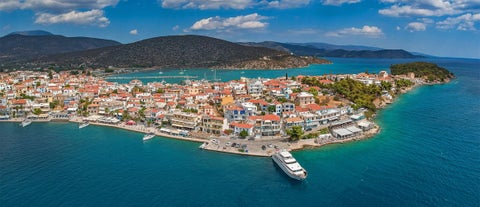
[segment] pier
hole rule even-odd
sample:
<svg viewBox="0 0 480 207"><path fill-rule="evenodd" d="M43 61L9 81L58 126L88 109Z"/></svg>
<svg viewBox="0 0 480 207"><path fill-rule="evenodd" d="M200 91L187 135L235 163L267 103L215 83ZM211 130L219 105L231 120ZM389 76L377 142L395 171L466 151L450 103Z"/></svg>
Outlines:
<svg viewBox="0 0 480 207"><path fill-rule="evenodd" d="M174 78L183 79L195 79L199 77L197 76L123 76L121 77L106 77L105 79L115 80L126 79L176 79Z"/></svg>

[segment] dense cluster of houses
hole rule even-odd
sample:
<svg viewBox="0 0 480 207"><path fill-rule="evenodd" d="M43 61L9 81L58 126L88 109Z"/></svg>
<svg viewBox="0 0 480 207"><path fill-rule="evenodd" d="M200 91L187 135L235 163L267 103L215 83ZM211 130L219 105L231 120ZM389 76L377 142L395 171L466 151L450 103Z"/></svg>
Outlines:
<svg viewBox="0 0 480 207"><path fill-rule="evenodd" d="M332 135L340 137L346 137L372 127L363 121L363 129L350 115L362 119L362 114L352 110L346 101L333 101L332 94L319 93L315 95L309 92L310 87L290 78L265 79L261 78L251 79L243 78L226 82L188 81L183 85L158 82L143 83L139 80L133 80L126 84L105 81L102 77L88 76L84 74L73 74L67 71L57 73L32 71L18 71L7 73L0 73L0 119L24 118L39 119L69 119L76 116L90 117L96 116L116 124L121 120L132 124L159 125L166 131L173 129L214 135L239 134L245 130L249 136L278 136L285 135L285 131L294 126L301 126L306 132L347 120L353 120L356 124L335 131L336 127L331 127ZM377 84L378 81L392 79L385 71L375 75L361 74L351 76L367 84ZM333 77L317 77L325 84L331 84L337 79L349 76L337 75ZM323 99L332 100L321 105L318 101Z"/></svg>

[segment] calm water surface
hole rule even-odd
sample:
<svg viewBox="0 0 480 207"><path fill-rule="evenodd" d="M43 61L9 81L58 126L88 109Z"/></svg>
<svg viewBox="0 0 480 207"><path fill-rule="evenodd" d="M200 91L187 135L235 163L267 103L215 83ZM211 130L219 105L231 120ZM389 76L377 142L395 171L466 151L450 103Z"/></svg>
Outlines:
<svg viewBox="0 0 480 207"><path fill-rule="evenodd" d="M62 123L34 123L23 129L15 123L0 123L0 206L480 206L480 109L480 61L460 59L431 59L435 62L453 71L459 78L448 84L422 87L402 96L393 104L379 113L377 122L383 127L381 133L371 139L346 144L332 145L318 149L295 152L294 155L309 172L309 176L305 182L297 182L290 179L268 158L247 157L198 150L198 143L158 138L142 143L142 134L104 127L92 126L79 130L76 124ZM373 72L386 69L392 63L407 61L386 60L336 59L334 64L286 71L292 75L305 74ZM217 71L224 81L238 76L252 77L263 76L270 77L285 76L285 71ZM205 73L205 70L192 69L185 72ZM150 71L141 75L158 73L158 71Z"/></svg>

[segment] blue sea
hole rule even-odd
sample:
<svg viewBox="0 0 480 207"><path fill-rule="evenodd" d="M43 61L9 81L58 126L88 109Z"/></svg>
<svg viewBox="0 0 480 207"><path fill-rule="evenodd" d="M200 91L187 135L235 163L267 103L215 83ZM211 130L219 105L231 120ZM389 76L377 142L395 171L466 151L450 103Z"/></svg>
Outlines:
<svg viewBox="0 0 480 207"><path fill-rule="evenodd" d="M376 120L382 128L381 133L371 139L295 152L294 157L309 171L309 176L303 183L288 178L269 158L241 156L198 150L199 143L174 140L159 137L144 143L140 133L96 126L92 126L79 130L77 125L68 123L34 123L23 129L16 123L0 123L0 206L236 206L467 206L471 207L480 206L480 60L439 58L428 59L454 72L458 78L447 84L421 87L401 96L398 100L379 113ZM387 69L390 64L414 60L337 59L333 59L334 64L312 66L307 68L272 71L216 71L223 81L240 77L272 77L303 74L308 75L339 73L376 72ZM210 72L209 70L192 69L184 72L198 75ZM160 71L151 71L134 74L139 76L156 75ZM178 71L165 71L164 76Z"/></svg>

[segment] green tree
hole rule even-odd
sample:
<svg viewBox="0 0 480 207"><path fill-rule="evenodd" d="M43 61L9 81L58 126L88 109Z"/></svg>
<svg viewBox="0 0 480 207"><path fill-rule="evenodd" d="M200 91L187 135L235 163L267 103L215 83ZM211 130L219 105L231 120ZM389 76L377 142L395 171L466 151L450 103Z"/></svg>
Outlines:
<svg viewBox="0 0 480 207"><path fill-rule="evenodd" d="M294 88L296 89L292 89L293 94L294 93L298 93L302 92L302 89L300 88Z"/></svg>
<svg viewBox="0 0 480 207"><path fill-rule="evenodd" d="M59 103L59 101L58 100L54 100L54 101L49 103L49 107L52 109L56 108Z"/></svg>
<svg viewBox="0 0 480 207"><path fill-rule="evenodd" d="M124 110L122 114L122 121L130 119L130 117L127 110Z"/></svg>
<svg viewBox="0 0 480 207"><path fill-rule="evenodd" d="M278 100L280 103L284 103L287 102L287 99L284 97L279 97Z"/></svg>
<svg viewBox="0 0 480 207"><path fill-rule="evenodd" d="M38 115L40 115L42 112L40 108L36 108L33 110L33 114Z"/></svg>
<svg viewBox="0 0 480 207"><path fill-rule="evenodd" d="M308 92L314 95L314 96L318 96L318 91L314 88L310 88Z"/></svg>
<svg viewBox="0 0 480 207"><path fill-rule="evenodd" d="M246 130L242 130L239 134L240 137L244 139L249 135L248 131Z"/></svg>
<svg viewBox="0 0 480 207"><path fill-rule="evenodd" d="M389 82L385 81L381 81L381 85L380 86L382 90L390 91L392 87L392 84Z"/></svg>
<svg viewBox="0 0 480 207"><path fill-rule="evenodd" d="M304 132L302 128L302 126L294 126L290 129L289 129L286 131L287 133L290 137L290 141L297 141L303 136Z"/></svg>
<svg viewBox="0 0 480 207"><path fill-rule="evenodd" d="M272 113L276 111L276 109L275 105L270 105L267 107L267 111L270 113Z"/></svg>

